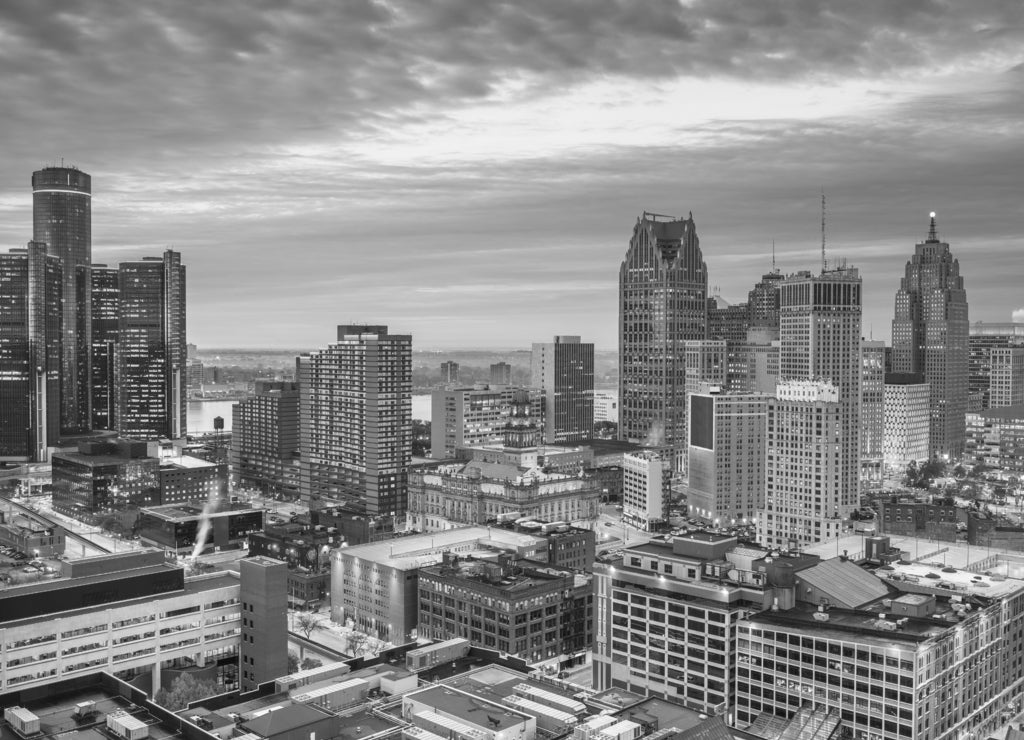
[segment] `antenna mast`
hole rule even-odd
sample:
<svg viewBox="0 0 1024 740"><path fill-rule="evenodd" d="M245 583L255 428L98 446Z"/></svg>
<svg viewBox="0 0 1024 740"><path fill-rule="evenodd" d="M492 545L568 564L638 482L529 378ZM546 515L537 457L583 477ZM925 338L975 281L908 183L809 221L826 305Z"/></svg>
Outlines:
<svg viewBox="0 0 1024 740"><path fill-rule="evenodd" d="M826 201L824 191L822 186L821 195L821 248L822 274L827 270L826 251Z"/></svg>
<svg viewBox="0 0 1024 740"><path fill-rule="evenodd" d="M772 243L772 273L776 272L776 262L775 245L775 241L773 238Z"/></svg>

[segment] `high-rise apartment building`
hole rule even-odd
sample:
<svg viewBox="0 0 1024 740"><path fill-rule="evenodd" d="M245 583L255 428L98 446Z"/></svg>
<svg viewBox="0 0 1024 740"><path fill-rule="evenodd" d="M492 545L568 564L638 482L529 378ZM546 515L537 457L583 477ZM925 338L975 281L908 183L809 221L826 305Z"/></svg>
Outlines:
<svg viewBox="0 0 1024 740"><path fill-rule="evenodd" d="M923 463L929 459L930 453L929 437L930 431L930 389L921 375L889 373L885 377L884 400L884 428L883 451L884 465L892 472L904 471L911 461Z"/></svg>
<svg viewBox="0 0 1024 740"><path fill-rule="evenodd" d="M407 501L407 479L412 443L411 404L412 339L410 335L392 335L383 325L340 325L337 330L337 340L324 349L298 357L297 376L300 388L300 495L315 509L323 499L358 499L364 501L369 515L397 516L405 513Z"/></svg>
<svg viewBox="0 0 1024 740"><path fill-rule="evenodd" d="M1002 348L994 348L990 350L991 372L989 386L989 408L997 408L1009 406L1016 406L1024 404L1024 346Z"/></svg>
<svg viewBox="0 0 1024 740"><path fill-rule="evenodd" d="M185 270L178 252L166 250L163 256L121 263L119 267L119 297L118 342L115 380L116 390L116 427L121 436L143 439L180 438L185 436L187 411L185 280Z"/></svg>
<svg viewBox="0 0 1024 740"><path fill-rule="evenodd" d="M531 365L531 385L541 390L544 397L544 441L548 443L582 441L593 437L594 347L593 343L582 343L580 336L555 336L552 343L533 343Z"/></svg>
<svg viewBox="0 0 1024 740"><path fill-rule="evenodd" d="M104 430L113 429L117 396L115 383L116 365L116 352L118 340L120 295L118 269L95 263L90 269L91 291L91 354L90 359L92 428Z"/></svg>
<svg viewBox="0 0 1024 740"><path fill-rule="evenodd" d="M69 431L81 431L89 429L91 421L89 384L90 334L90 289L88 267L91 261L91 176L76 168L53 166L32 173L33 205L33 241L44 243L48 254L59 258L62 269L62 321L60 392L61 427Z"/></svg>
<svg viewBox="0 0 1024 740"><path fill-rule="evenodd" d="M507 385L511 384L511 364L504 362L499 362L490 365L490 385Z"/></svg>
<svg viewBox="0 0 1024 740"><path fill-rule="evenodd" d="M459 381L459 363L452 361L445 361L440 364L441 376L441 382L444 384L457 384Z"/></svg>
<svg viewBox="0 0 1024 740"><path fill-rule="evenodd" d="M450 459L455 457L459 448L499 442L503 439L514 391L506 387L493 388L481 385L464 388L435 389L431 395L431 456L435 459Z"/></svg>
<svg viewBox="0 0 1024 740"><path fill-rule="evenodd" d="M762 543L811 543L839 535L848 516L859 504L861 357L861 280L855 268L841 267L814 276L805 271L789 277L780 285L780 356L778 401L769 405L767 478L765 510L758 523Z"/></svg>
<svg viewBox="0 0 1024 740"><path fill-rule="evenodd" d="M931 391L931 423L930 442L933 455L959 456L963 452L968 394L968 303L958 261L951 254L948 243L939 241L933 212L927 239L917 245L895 298L895 315L892 326L892 372L922 374Z"/></svg>
<svg viewBox="0 0 1024 740"><path fill-rule="evenodd" d="M689 394L690 415L687 471L688 475L687 500L689 516L719 526L753 523L764 506L765 466L768 396L761 394L730 394L704 390Z"/></svg>
<svg viewBox="0 0 1024 740"><path fill-rule="evenodd" d="M879 340L862 340L860 350L862 376L861 381L860 412L861 428L860 459L861 463L860 476L862 488L880 488L884 480L883 461L883 448L885 420L885 343Z"/></svg>
<svg viewBox="0 0 1024 740"><path fill-rule="evenodd" d="M0 461L47 461L49 447L56 445L60 432L60 414L62 269L59 257L47 255L46 244L31 241L25 249L16 249L0 256L0 311L4 317L0 336Z"/></svg>
<svg viewBox="0 0 1024 740"><path fill-rule="evenodd" d="M296 382L256 380L254 396L233 405L231 446L229 456L233 476L242 486L251 486L268 493L279 493L291 488L293 466L297 461L299 446L299 388Z"/></svg>
<svg viewBox="0 0 1024 740"><path fill-rule="evenodd" d="M620 269L619 296L619 393L620 411L619 440L673 447L680 455L685 446L686 405L684 341L706 339L707 309L707 268L701 252L693 218L676 219L645 212L636 222L630 244Z"/></svg>

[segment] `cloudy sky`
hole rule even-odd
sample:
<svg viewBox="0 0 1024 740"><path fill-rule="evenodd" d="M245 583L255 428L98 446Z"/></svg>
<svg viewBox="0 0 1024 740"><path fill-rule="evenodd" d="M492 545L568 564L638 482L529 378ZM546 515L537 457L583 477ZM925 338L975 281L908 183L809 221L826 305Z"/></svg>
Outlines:
<svg viewBox="0 0 1024 740"><path fill-rule="evenodd" d="M713 285L735 303L771 265L771 243L783 272L816 267L820 258L820 190L827 192L829 254L862 268L866 289L864 333L888 339L894 291L914 243L924 238L932 209L965 274L972 320L1006 321L1024 302L1024 4L1017 0L511 0L223 0L201 3L178 0L5 0L0 5L0 233L3 249L31 239L31 171L62 160L93 175L93 261L109 263L178 248L188 268L189 340L207 347L318 347L332 340L335 323L382 322L413 336L416 347L516 347L557 334L578 334L606 349L617 345L617 272L637 216L643 211L694 216Z"/></svg>

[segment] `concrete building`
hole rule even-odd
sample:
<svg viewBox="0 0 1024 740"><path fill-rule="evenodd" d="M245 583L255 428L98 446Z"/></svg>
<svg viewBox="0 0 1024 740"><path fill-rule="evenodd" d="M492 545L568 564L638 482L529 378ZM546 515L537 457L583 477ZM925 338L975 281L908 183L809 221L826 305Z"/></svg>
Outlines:
<svg viewBox="0 0 1024 740"><path fill-rule="evenodd" d="M847 457L849 447L845 443L853 430L844 424L844 412L839 389L828 383L809 381L786 381L779 384L776 398L768 402L767 417L765 506L757 523L757 540L765 546L792 549L839 536L844 530L850 514L859 504L859 492L856 483L857 465Z"/></svg>
<svg viewBox="0 0 1024 740"><path fill-rule="evenodd" d="M356 627L381 639L404 643L416 628L418 620L418 572L419 568L440 563L445 552L482 558L495 557L498 551L512 551L518 559L546 560L547 541L543 538L487 527L465 527L446 531L408 536L388 541L338 549L332 553L331 570L331 620L342 624L351 619Z"/></svg>
<svg viewBox="0 0 1024 740"><path fill-rule="evenodd" d="M511 364L504 362L492 363L489 368L490 374L490 384L495 386L500 385L511 385Z"/></svg>
<svg viewBox="0 0 1024 740"><path fill-rule="evenodd" d="M182 555L192 555L197 549L200 553L212 549L241 548L251 533L263 531L265 510L248 508L235 508L211 511L194 505L172 505L149 507L140 510L138 521L139 537L143 544Z"/></svg>
<svg viewBox="0 0 1024 740"><path fill-rule="evenodd" d="M284 562L288 568L287 583L287 601L290 608L307 609L327 603L330 583L330 551L342 544L343 540L337 528L292 521L280 524L267 524L262 532L251 533L248 537L248 551L250 556L259 556Z"/></svg>
<svg viewBox="0 0 1024 740"><path fill-rule="evenodd" d="M4 498L0 498L0 546L13 548L18 552L34 558L52 558L61 556L65 550L65 533L64 529L45 518L36 515Z"/></svg>
<svg viewBox="0 0 1024 740"><path fill-rule="evenodd" d="M713 340L720 340L732 343L742 342L749 327L749 309L746 303L731 304L719 295L716 294L708 299L707 329L707 338Z"/></svg>
<svg viewBox="0 0 1024 740"><path fill-rule="evenodd" d="M122 436L145 440L178 439L186 436L187 410L186 335L186 272L179 252L167 249L162 256L119 264L119 312L117 345L115 427Z"/></svg>
<svg viewBox="0 0 1024 740"><path fill-rule="evenodd" d="M507 423L513 390L506 387L493 387L481 384L473 387L434 389L431 394L431 456L435 459L450 459L455 457L459 448L500 442L504 436L504 428ZM543 402L538 398L538 407Z"/></svg>
<svg viewBox="0 0 1024 740"><path fill-rule="evenodd" d="M696 392L707 386L723 389L727 386L728 378L727 374L728 364L727 341L714 339L706 340L688 340L684 342L685 372L685 388L687 394Z"/></svg>
<svg viewBox="0 0 1024 740"><path fill-rule="evenodd" d="M949 542L957 542L958 524L966 524L968 520L968 509L955 506L955 501L952 497L930 496L915 498L908 496L893 496L887 500L877 500L877 522L879 534L910 536Z"/></svg>
<svg viewBox="0 0 1024 740"><path fill-rule="evenodd" d="M58 393L49 397L60 404L60 428L70 432L87 431L91 425L89 355L91 343L90 320L90 284L88 268L91 262L91 176L77 168L51 166L32 172L33 218L33 242L45 245L46 253L59 260L61 276L60 310L52 318L62 334L60 341L60 366L56 376L60 383Z"/></svg>
<svg viewBox="0 0 1024 740"><path fill-rule="evenodd" d="M761 543L787 545L791 540L806 544L837 536L859 503L860 445L861 428L860 409L862 371L860 354L861 334L861 279L856 269L843 266L814 276L805 271L786 278L780 285L780 378L777 402L769 405L766 509L757 526Z"/></svg>
<svg viewBox="0 0 1024 740"><path fill-rule="evenodd" d="M594 418L595 424L605 422L618 424L619 419L618 406L618 396L616 391L595 391L594 396Z"/></svg>
<svg viewBox="0 0 1024 740"><path fill-rule="evenodd" d="M891 472L904 471L911 461L924 462L930 459L930 389L921 375L891 374L885 376L883 457L886 468Z"/></svg>
<svg viewBox="0 0 1024 740"><path fill-rule="evenodd" d="M968 304L958 261L952 257L948 243L939 241L933 212L927 238L916 246L895 299L895 315L892 327L892 372L922 374L931 391L931 418L930 441L932 455L946 455L954 459L963 453L965 432L964 421L968 397Z"/></svg>
<svg viewBox="0 0 1024 740"><path fill-rule="evenodd" d="M677 701L696 711L724 716L732 705L735 688L737 620L771 605L776 597L783 607L793 602L794 575L819 563L817 556L773 554L768 551L740 545L736 538L705 532L696 532L688 535L626 547L618 560L594 564L596 608L593 687L598 691L612 689Z"/></svg>
<svg viewBox="0 0 1024 740"><path fill-rule="evenodd" d="M233 405L231 439L229 458L233 480L242 487L251 487L266 493L294 493L291 483L298 464L299 446L299 387L297 383L285 381L256 380L254 396Z"/></svg>
<svg viewBox="0 0 1024 740"><path fill-rule="evenodd" d="M183 570L166 562L162 551L148 550L102 556L65 563L63 577L0 591L0 690L41 688L60 679L80 677L104 670L154 692L182 671L208 667L213 678L230 679L237 671L241 628L240 593L248 575L225 572L185 579ZM251 611L248 617L259 621L265 617L259 611ZM270 644L258 646L269 653ZM266 599L277 598L269 590Z"/></svg>
<svg viewBox="0 0 1024 740"><path fill-rule="evenodd" d="M623 455L623 472L622 509L623 520L633 526L644 531L652 531L660 524L667 521L667 507L669 502L672 466L661 453L653 451L634 452Z"/></svg>
<svg viewBox="0 0 1024 740"><path fill-rule="evenodd" d="M1024 346L1006 348L991 348L990 353L991 369L989 391L989 408L995 408L1024 405Z"/></svg>
<svg viewBox="0 0 1024 740"><path fill-rule="evenodd" d="M462 637L476 645L515 655L531 663L563 656L583 655L591 645L593 624L593 593L591 576L553 568L544 563L521 560L502 554L491 560L460 558L456 553L445 553L440 564L421 568L419 572L419 637L438 640Z"/></svg>
<svg viewBox="0 0 1024 740"><path fill-rule="evenodd" d="M0 429L0 462L46 462L51 448L58 443L61 431L62 339L61 327L63 278L61 258L47 254L47 245L31 241L25 249L17 249L0 255L0 299L4 307L4 331L0 338Z"/></svg>
<svg viewBox="0 0 1024 740"><path fill-rule="evenodd" d="M440 366L442 384L459 384L459 363L452 361L443 361Z"/></svg>
<svg viewBox="0 0 1024 740"><path fill-rule="evenodd" d="M594 345L590 343L582 343L580 336L555 336L552 343L534 343L532 347L531 372L531 386L540 390L544 400L543 429L543 440L548 443L561 442L579 442L593 437Z"/></svg>
<svg viewBox="0 0 1024 740"><path fill-rule="evenodd" d="M220 503L227 501L228 493L228 464L218 463L187 455L160 458L159 475L159 505L212 501Z"/></svg>
<svg viewBox="0 0 1024 740"><path fill-rule="evenodd" d="M697 391L690 394L690 433L688 449L688 484L686 490L689 516L717 526L753 523L764 506L767 419L769 396L761 394L735 394Z"/></svg>
<svg viewBox="0 0 1024 740"><path fill-rule="evenodd" d="M728 344L727 353L727 377L726 385L732 393L762 393L773 394L779 378L779 356L781 345L778 328L755 327L748 330L746 341Z"/></svg>
<svg viewBox="0 0 1024 740"><path fill-rule="evenodd" d="M860 396L860 479L862 487L866 489L876 489L881 487L884 480L885 383L885 343L879 340L862 340L860 350L862 376Z"/></svg>
<svg viewBox="0 0 1024 740"><path fill-rule="evenodd" d="M1018 347L1024 347L1024 322L976 322L970 325L968 340L969 351L968 368L968 392L972 397L981 394L982 401L977 411L990 407L991 350Z"/></svg>
<svg viewBox="0 0 1024 740"><path fill-rule="evenodd" d="M618 436L620 440L667 447L680 451L684 448L686 414L684 341L707 339L707 271L692 217L676 219L645 212L636 222L630 244L620 269L619 286L619 377L620 422Z"/></svg>
<svg viewBox="0 0 1024 740"><path fill-rule="evenodd" d="M326 348L297 358L297 372L300 389L300 491L302 498L316 508L331 500L363 500L372 515L399 516L405 513L407 502L407 477L412 445L411 404L411 335L390 335L386 326L343 325L338 327L337 340Z"/></svg>
<svg viewBox="0 0 1024 740"><path fill-rule="evenodd" d="M784 277L781 272L776 269L773 264L773 270L763 275L761 279L752 289L749 293L747 302L748 318L747 324L750 329L761 329L778 330L780 321L780 293L779 289Z"/></svg>
<svg viewBox="0 0 1024 740"><path fill-rule="evenodd" d="M979 462L1018 475L1024 473L1024 405L985 410L978 414L968 414L966 419L967 433L967 457L975 462Z"/></svg>
<svg viewBox="0 0 1024 740"><path fill-rule="evenodd" d="M240 561L240 581L239 600L242 612L239 658L241 675L240 688L243 692L256 689L260 684L288 674L288 636L286 583L288 572L286 565L279 561L264 557L249 557Z"/></svg>

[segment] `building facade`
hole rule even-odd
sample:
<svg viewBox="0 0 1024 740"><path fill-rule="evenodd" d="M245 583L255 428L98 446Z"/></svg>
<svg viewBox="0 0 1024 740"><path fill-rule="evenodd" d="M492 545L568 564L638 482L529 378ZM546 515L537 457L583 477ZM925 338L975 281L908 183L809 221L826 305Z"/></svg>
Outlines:
<svg viewBox="0 0 1024 740"><path fill-rule="evenodd" d="M976 322L970 325L968 341L969 350L968 369L968 391L971 398L981 394L982 400L980 410L989 407L990 403L991 350L1015 347L1024 347L1024 323L1016 322Z"/></svg>
<svg viewBox="0 0 1024 740"><path fill-rule="evenodd" d="M978 414L967 414L967 458L1017 475L1024 474L1024 405L985 410Z"/></svg>
<svg viewBox="0 0 1024 740"><path fill-rule="evenodd" d="M149 456L146 442L122 439L113 442L105 440L80 442L77 447L58 450L52 456L52 478L53 482L52 505L54 510L75 519L86 520L97 514L160 504L160 462L157 458Z"/></svg>
<svg viewBox="0 0 1024 740"><path fill-rule="evenodd" d="M764 505L767 416L769 396L760 394L729 394L704 391L689 394L690 422L689 427L687 504L689 516L716 526L753 523Z"/></svg>
<svg viewBox="0 0 1024 740"><path fill-rule="evenodd" d="M623 455L622 515L625 522L644 531L651 531L668 519L667 507L670 500L671 464L663 455L655 451L645 450Z"/></svg>
<svg viewBox="0 0 1024 740"><path fill-rule="evenodd" d="M594 413L593 393L594 389L594 344L582 343L579 336L555 336L552 343L534 343L532 347L531 372L531 386L541 390L544 400L543 429L543 439L546 443L565 442L579 442L593 437Z"/></svg>
<svg viewBox="0 0 1024 740"><path fill-rule="evenodd" d="M1024 346L1004 348L994 348L990 350L991 371L989 389L989 401L988 408L994 408L1024 405Z"/></svg>
<svg viewBox="0 0 1024 740"><path fill-rule="evenodd" d="M441 363L440 367L442 384L457 384L459 381L459 363L452 361L446 361Z"/></svg>
<svg viewBox="0 0 1024 740"><path fill-rule="evenodd" d="M315 509L325 500L364 500L371 515L401 516L407 509L408 475L412 444L411 405L411 336L389 334L386 325L343 325L338 327L337 340L326 348L297 358L297 375L300 388L300 496Z"/></svg>
<svg viewBox="0 0 1024 740"><path fill-rule="evenodd" d="M895 316L892 326L892 372L921 374L929 385L931 396L930 410L931 416L930 442L932 455L945 455L953 459L963 453L965 435L964 416L967 410L968 392L968 303L958 261L952 257L948 243L939 241L933 213L926 241L917 244L895 299Z"/></svg>
<svg viewBox="0 0 1024 740"><path fill-rule="evenodd" d="M0 339L0 460L14 462L44 462L48 460L49 448L57 444L61 429L62 316L62 269L59 257L48 255L45 243L30 242L26 249L0 254L0 311L3 315L4 329Z"/></svg>
<svg viewBox="0 0 1024 740"><path fill-rule="evenodd" d="M679 451L684 447L686 414L684 341L706 339L707 309L707 268L702 255L693 219L674 219L645 212L637 221L627 252L620 269L619 288L619 388L620 417L618 435L620 440L670 447Z"/></svg>
<svg viewBox="0 0 1024 740"><path fill-rule="evenodd" d="M91 349L90 360L92 429L113 430L116 414L117 388L115 384L120 308L119 270L95 263L89 270L91 285L90 291L91 311Z"/></svg>
<svg viewBox="0 0 1024 740"><path fill-rule="evenodd" d="M153 257L134 262L121 263L119 267L119 313L117 359L115 382L117 390L116 427L120 435L145 440L183 438L186 433L187 411L185 270L178 252L166 250L162 257Z"/></svg>
<svg viewBox="0 0 1024 740"><path fill-rule="evenodd" d="M489 368L490 374L490 385L511 385L511 364L504 362L492 363Z"/></svg>
<svg viewBox="0 0 1024 740"><path fill-rule="evenodd" d="M265 525L265 512L261 509L241 508L214 510L190 504L171 504L160 506L142 508L137 524L140 540L147 546L188 556L200 554L209 550L231 549L243 547L250 533L262 531Z"/></svg>
<svg viewBox="0 0 1024 740"><path fill-rule="evenodd" d="M861 427L860 434L860 477L862 488L880 488L884 479L885 377L885 344L879 340L862 340L860 350L862 375L861 379L860 412Z"/></svg>
<svg viewBox="0 0 1024 740"><path fill-rule="evenodd" d="M883 457L885 466L890 472L903 471L912 461L923 463L930 459L930 389L921 375L891 374L885 376Z"/></svg>
<svg viewBox="0 0 1024 740"><path fill-rule="evenodd" d="M294 492L286 482L291 478L287 474L296 465L299 448L299 388L297 382L256 380L254 396L232 405L232 431L229 458L234 479L241 486L255 488L266 493Z"/></svg>
<svg viewBox="0 0 1024 740"><path fill-rule="evenodd" d="M89 430L91 421L89 357L91 343L90 320L90 286L88 270L91 260L91 176L76 168L53 166L32 173L33 207L33 241L45 244L48 254L57 258L61 266L61 347L60 390L61 428L73 432Z"/></svg>
<svg viewBox="0 0 1024 740"><path fill-rule="evenodd" d="M435 459L450 459L455 457L459 448L495 443L503 439L505 426L508 420L512 391L506 387L496 388L481 385L468 388L434 389L431 395L431 456Z"/></svg>

